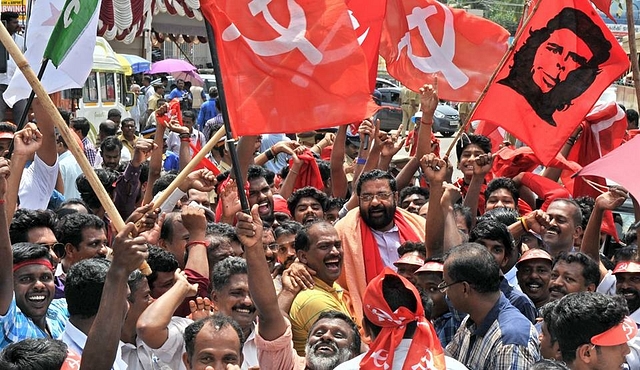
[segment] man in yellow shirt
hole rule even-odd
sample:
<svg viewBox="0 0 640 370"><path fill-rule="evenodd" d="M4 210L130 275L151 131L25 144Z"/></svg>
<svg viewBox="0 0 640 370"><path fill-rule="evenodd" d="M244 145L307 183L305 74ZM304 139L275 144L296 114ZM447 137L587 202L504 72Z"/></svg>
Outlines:
<svg viewBox="0 0 640 370"><path fill-rule="evenodd" d="M304 290L297 294L289 312L292 327L294 347L300 356L304 356L309 331L321 313L332 310L342 312L348 316L353 318L352 310L349 303L348 293L336 282L342 271L343 250L341 241L336 230L331 223L321 220L307 225L296 235L295 244L296 253L301 263L316 271L314 278L314 289Z"/></svg>

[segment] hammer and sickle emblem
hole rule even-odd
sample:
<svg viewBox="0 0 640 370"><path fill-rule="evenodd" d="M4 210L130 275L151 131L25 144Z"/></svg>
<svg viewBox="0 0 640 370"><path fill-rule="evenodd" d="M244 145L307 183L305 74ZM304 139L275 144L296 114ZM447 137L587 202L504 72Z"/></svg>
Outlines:
<svg viewBox="0 0 640 370"><path fill-rule="evenodd" d="M354 15L352 10L348 10L349 15L352 23L353 29L357 31L360 27L360 25L357 19ZM365 31L362 34L358 35L357 40L359 45L362 45L366 38L370 29L368 26Z"/></svg>
<svg viewBox="0 0 640 370"><path fill-rule="evenodd" d="M389 364L385 363L388 357L387 352L389 351L382 349L380 349L372 354L371 357L373 360L374 365L378 368L382 368L386 370L390 368Z"/></svg>
<svg viewBox="0 0 640 370"><path fill-rule="evenodd" d="M303 8L293 0L287 0L287 7L290 14L289 24L285 27L276 20L270 12L268 6L272 0L253 0L248 3L251 13L254 17L262 13L266 21L280 36L268 41L259 41L250 39L244 36L240 31L237 26L233 23L222 32L222 39L225 41L232 41L242 37L252 50L257 54L261 56L273 56L287 53L297 48L311 64L316 65L322 61L323 55L305 36L307 24L307 20Z"/></svg>
<svg viewBox="0 0 640 370"><path fill-rule="evenodd" d="M401 39L398 45L398 50L399 58L403 48L407 47L407 56L413 65L419 70L425 73L429 73L442 72L449 85L455 90L465 85L469 80L468 76L463 73L453 62L455 54L455 32L453 26L453 16L449 8L441 4L437 3L443 10L445 17L443 37L440 46L436 41L430 31L426 21L428 17L437 14L437 10L436 5L430 5L424 8L417 7L413 9L411 14L407 16L407 20L410 31L415 28L417 28L423 41L432 56L426 57L415 56L412 49L410 32L407 32Z"/></svg>

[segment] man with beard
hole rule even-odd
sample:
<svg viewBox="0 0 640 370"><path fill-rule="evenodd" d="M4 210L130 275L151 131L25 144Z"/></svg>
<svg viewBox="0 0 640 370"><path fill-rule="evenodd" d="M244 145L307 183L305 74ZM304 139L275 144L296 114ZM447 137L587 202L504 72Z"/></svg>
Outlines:
<svg viewBox="0 0 640 370"><path fill-rule="evenodd" d="M621 262L617 264L613 272L616 279L616 292L625 298L630 315L629 315L636 323L640 322L640 263L631 261L626 262ZM628 367L632 369L640 368L640 337L636 336L634 340L629 342L629 346L631 351L627 358Z"/></svg>
<svg viewBox="0 0 640 370"><path fill-rule="evenodd" d="M295 240L295 248L299 261L317 273L313 276L314 284L314 289L307 289L299 292L295 297L289 311L289 315L292 327L294 346L299 355L303 355L310 328L320 314L326 311L339 311L350 317L353 316L349 309L347 292L336 282L342 271L343 250L341 241L333 225L325 221L321 220L306 225L302 230L297 233Z"/></svg>
<svg viewBox="0 0 640 370"><path fill-rule="evenodd" d="M561 252L554 260L552 266L551 279L549 287L550 295L550 300L557 300L570 293L589 291L595 291L600 277L598 266L592 259L585 254L580 252L575 252L571 253Z"/></svg>
<svg viewBox="0 0 640 370"><path fill-rule="evenodd" d="M541 249L530 249L523 254L516 265L517 269L517 276L519 285L523 293L527 295L535 305L536 309L540 309L544 305L549 302L550 298L549 285L550 285L552 258L547 252Z"/></svg>
<svg viewBox="0 0 640 370"><path fill-rule="evenodd" d="M279 226L274 229L274 234L277 247L276 256L278 264L273 272L276 276L273 278L277 293L280 294L283 288L282 283L283 272L290 267L292 263L296 260L295 239L298 232L302 229L302 225L294 221L286 221L279 224Z"/></svg>
<svg viewBox="0 0 640 370"><path fill-rule="evenodd" d="M250 165L247 172L247 180L249 184L248 196L248 200L250 207L257 203L261 219L266 222L272 223L274 218L274 207L273 194L269 185L266 179L267 174L265 169L259 166L254 165Z"/></svg>
<svg viewBox="0 0 640 370"><path fill-rule="evenodd" d="M279 309L275 289L270 280L270 271L264 253L262 242L263 229L258 206L253 205L250 216L241 212L236 213L237 223L236 228L238 236L244 246L248 267L252 273L248 275L250 292L259 313L260 322L256 336L256 343L261 370L329 370L359 354L361 342L357 327L344 313L326 312L321 315L311 328L307 343L305 358L298 356L293 347L291 325Z"/></svg>
<svg viewBox="0 0 640 370"><path fill-rule="evenodd" d="M295 221L303 224L317 220L324 219L324 211L326 207L328 199L326 194L312 187L306 187L294 191L287 201L288 208Z"/></svg>
<svg viewBox="0 0 640 370"><path fill-rule="evenodd" d="M353 300L353 308L359 323L362 319L362 299L367 283L380 273L386 267L390 267L395 270L393 263L397 260L397 249L404 241L417 241L424 242L425 236L425 219L397 207L397 201L398 197L395 178L385 171L379 170L374 170L363 174L359 177L356 190L359 200L359 207L352 210L343 218L336 223L336 229L343 243L345 268L338 282L349 291Z"/></svg>

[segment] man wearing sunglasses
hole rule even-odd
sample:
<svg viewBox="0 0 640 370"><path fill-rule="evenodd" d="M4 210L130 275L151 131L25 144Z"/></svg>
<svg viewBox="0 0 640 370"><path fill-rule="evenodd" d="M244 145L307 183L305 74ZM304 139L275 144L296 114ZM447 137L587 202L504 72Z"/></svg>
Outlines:
<svg viewBox="0 0 640 370"><path fill-rule="evenodd" d="M471 369L525 369L540 359L538 333L533 325L500 291L499 266L492 254L482 245L475 243L465 243L452 249L445 258L443 270L443 281L437 288L447 296L456 309L468 313L452 340L446 347L447 354L461 362Z"/></svg>

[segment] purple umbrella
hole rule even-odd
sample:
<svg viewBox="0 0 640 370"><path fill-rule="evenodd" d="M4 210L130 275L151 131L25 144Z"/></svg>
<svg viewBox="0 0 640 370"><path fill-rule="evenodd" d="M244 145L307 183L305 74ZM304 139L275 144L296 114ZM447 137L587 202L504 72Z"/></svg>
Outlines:
<svg viewBox="0 0 640 370"><path fill-rule="evenodd" d="M161 61L153 63L151 70L148 72L149 74L168 73L184 72L195 71L197 68L191 64L185 61L177 59L166 59Z"/></svg>

